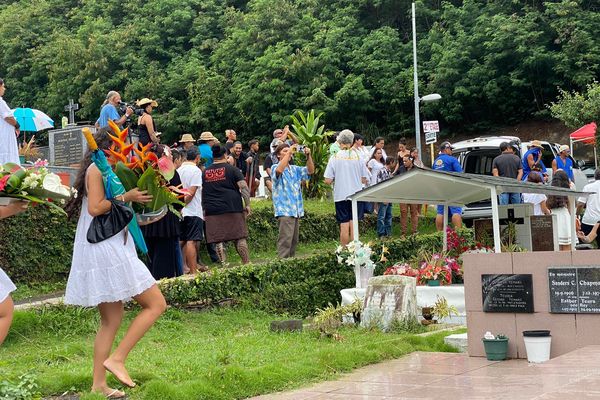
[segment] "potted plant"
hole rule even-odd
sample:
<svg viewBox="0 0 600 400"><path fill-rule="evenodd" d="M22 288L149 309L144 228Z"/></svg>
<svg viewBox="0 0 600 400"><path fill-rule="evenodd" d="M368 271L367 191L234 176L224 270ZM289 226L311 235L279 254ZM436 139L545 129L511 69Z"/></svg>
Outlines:
<svg viewBox="0 0 600 400"><path fill-rule="evenodd" d="M458 316L459 314L457 309L454 305L450 305L445 297L441 296L437 296L437 299L432 309L433 315L437 317L441 321L442 319L451 317L453 315Z"/></svg>
<svg viewBox="0 0 600 400"><path fill-rule="evenodd" d="M421 265L419 272L418 282L430 286L437 286L450 284L452 280L452 272L446 261L445 257L436 253L431 254L423 253Z"/></svg>
<svg viewBox="0 0 600 400"><path fill-rule="evenodd" d="M421 325L428 325L437 323L437 320L432 319L434 318L433 307L422 307L422 317L425 319L421 320Z"/></svg>
<svg viewBox="0 0 600 400"><path fill-rule="evenodd" d="M482 339L484 346L486 354L487 359L491 361L498 361L507 359L508 345L508 339L505 335L501 334L494 335L487 331Z"/></svg>

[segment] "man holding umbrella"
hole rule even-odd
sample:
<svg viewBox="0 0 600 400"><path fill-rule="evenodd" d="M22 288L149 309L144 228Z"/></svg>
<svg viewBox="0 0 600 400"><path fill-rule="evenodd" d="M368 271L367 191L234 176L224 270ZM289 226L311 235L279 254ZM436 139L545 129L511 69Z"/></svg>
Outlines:
<svg viewBox="0 0 600 400"><path fill-rule="evenodd" d="M16 139L19 134L19 126L10 109L3 98L6 88L3 79L0 78L0 165L10 162L17 164L19 164L19 160L17 140Z"/></svg>

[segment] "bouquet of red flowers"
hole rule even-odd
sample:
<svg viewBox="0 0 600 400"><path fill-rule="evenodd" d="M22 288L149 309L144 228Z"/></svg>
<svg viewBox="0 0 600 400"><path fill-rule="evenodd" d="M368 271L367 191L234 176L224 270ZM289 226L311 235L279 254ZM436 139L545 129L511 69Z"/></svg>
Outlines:
<svg viewBox="0 0 600 400"><path fill-rule="evenodd" d="M133 205L136 212L145 213L168 209L177 215L180 213L173 208L173 204L186 205L179 200L185 193L169 186L169 182L174 176L175 168L171 160L164 155L160 158L151 150L152 142L144 146L125 143L128 135L128 128L122 130L112 121L108 122L115 135L109 135L113 143L109 150L105 151L107 158L115 173L127 191L136 187L141 190L145 190L152 196L152 200L142 206L135 204Z"/></svg>

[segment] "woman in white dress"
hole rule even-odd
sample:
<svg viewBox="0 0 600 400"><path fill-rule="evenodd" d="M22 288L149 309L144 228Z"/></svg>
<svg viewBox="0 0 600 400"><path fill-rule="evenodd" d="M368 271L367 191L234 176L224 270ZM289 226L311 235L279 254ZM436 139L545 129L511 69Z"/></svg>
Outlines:
<svg viewBox="0 0 600 400"><path fill-rule="evenodd" d="M74 186L80 195L69 202L65 209L71 218L80 212L75 239L72 263L65 294L65 303L74 305L98 308L101 319L94 345L93 380L91 391L101 393L109 398L122 398L126 393L108 387L106 380L106 371L110 372L123 384L128 387L136 387L124 365L130 351L165 310L166 303L152 276L146 266L138 259L133 239L129 235L126 228L114 236L101 242L92 244L87 241L87 232L94 216L105 214L111 209L111 202L106 199L103 181L100 170L91 162L89 150L83 161ZM124 312L123 303L132 297L143 308L132 322L125 335L111 355L111 351L116 334L121 324ZM121 201L143 203L151 200L151 196L135 188L116 198ZM105 131L101 130L96 139L99 149L107 149L111 143Z"/></svg>
<svg viewBox="0 0 600 400"><path fill-rule="evenodd" d="M6 88L3 79L0 78L0 164L11 162L19 165L19 160L17 138L19 131L18 123L13 116L9 107L3 98Z"/></svg>
<svg viewBox="0 0 600 400"><path fill-rule="evenodd" d="M547 207L550 209L552 214L557 215L559 247L560 251L571 251L571 221L570 214L568 210L568 200L567 196L548 195L546 203ZM551 186L566 188L570 188L569 179L565 171L559 169L552 176Z"/></svg>
<svg viewBox="0 0 600 400"><path fill-rule="evenodd" d="M8 333L12 321L14 306L10 293L17 289L16 287L4 271L0 267L0 345L2 344ZM27 210L28 202L24 201L18 201L4 206L0 206L0 219L6 218L24 211Z"/></svg>

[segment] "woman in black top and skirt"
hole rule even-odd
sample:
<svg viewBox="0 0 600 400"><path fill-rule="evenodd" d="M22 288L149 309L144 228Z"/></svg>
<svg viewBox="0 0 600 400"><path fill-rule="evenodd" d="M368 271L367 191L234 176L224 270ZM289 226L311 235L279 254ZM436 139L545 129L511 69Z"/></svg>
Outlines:
<svg viewBox="0 0 600 400"><path fill-rule="evenodd" d="M180 228L180 219L173 213L169 210L166 215L156 222L141 227L148 249L148 254L150 261L148 267L153 277L157 280L164 278L170 278L182 275L183 271L183 265L181 251L179 244ZM154 152L160 159L163 155L172 160L171 150L166 145L158 145ZM177 186L181 185L181 180L179 175L175 169L175 174L169 182L169 186ZM181 206L174 205L176 209L180 209Z"/></svg>
<svg viewBox="0 0 600 400"><path fill-rule="evenodd" d="M206 241L210 244L215 243L220 262L225 262L224 242L234 241L236 249L244 264L249 263L249 252L247 243L248 231L246 220L250 212L250 192L244 177L239 169L229 164L227 160L226 147L220 144L216 144L212 148L214 162L203 171L202 203L205 216L206 234Z"/></svg>
<svg viewBox="0 0 600 400"><path fill-rule="evenodd" d="M138 127L139 143L144 146L151 142L158 144L160 141L157 135L155 128L154 122L151 114L154 108L158 106L158 102L147 98L138 101L137 103L139 107L143 109L143 113L138 119Z"/></svg>

